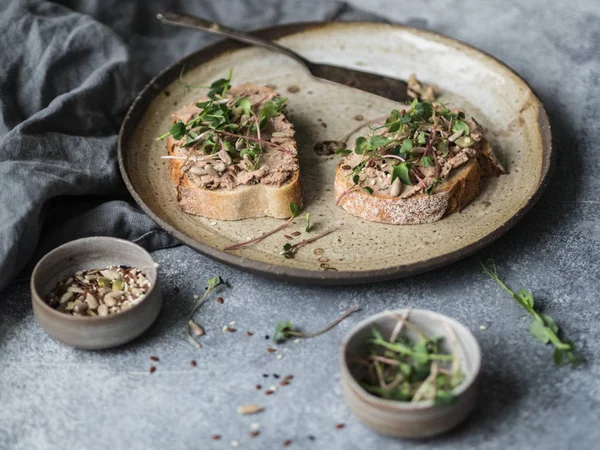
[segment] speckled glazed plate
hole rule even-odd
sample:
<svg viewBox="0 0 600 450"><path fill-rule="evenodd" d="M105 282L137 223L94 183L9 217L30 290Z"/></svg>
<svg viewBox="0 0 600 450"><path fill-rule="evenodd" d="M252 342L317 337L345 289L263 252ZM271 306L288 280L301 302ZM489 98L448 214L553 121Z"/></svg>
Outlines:
<svg viewBox="0 0 600 450"><path fill-rule="evenodd" d="M132 195L149 216L181 241L212 258L239 268L286 279L316 283L351 283L397 278L436 268L472 254L499 237L528 211L545 185L552 160L551 135L548 119L541 103L524 81L506 66L493 58L460 42L433 33L400 26L375 23L322 23L286 25L257 32L260 36L276 40L313 60L371 71L404 79L414 72L423 81L436 84L442 91L442 100L453 106L464 108L483 125L499 157L509 171L508 175L484 181L481 195L464 210L432 224L409 226L396 226L367 222L349 215L336 206L332 191L337 157L316 155L313 144L322 140L339 139L358 124L356 115L368 119L387 114L397 104L366 93L314 79L296 62L282 55L228 41L224 41L198 51L159 74L140 94L125 117L119 139L119 158L123 177ZM185 89L177 80L182 64L186 64L186 82L204 85L234 69L234 84L246 82L275 85L281 94L288 97L289 118L296 126L305 208L312 214L315 234L342 220L344 225L336 232L299 250L292 260L279 255L285 242L291 242L284 235L299 231L305 236L303 220L253 246L230 252L220 250L225 246L257 236L281 223L278 219L266 218L237 221L216 221L185 214L178 208L175 189L167 174L167 163L159 157L167 153L163 143L153 139L169 127L173 111L196 100L204 91Z"/></svg>

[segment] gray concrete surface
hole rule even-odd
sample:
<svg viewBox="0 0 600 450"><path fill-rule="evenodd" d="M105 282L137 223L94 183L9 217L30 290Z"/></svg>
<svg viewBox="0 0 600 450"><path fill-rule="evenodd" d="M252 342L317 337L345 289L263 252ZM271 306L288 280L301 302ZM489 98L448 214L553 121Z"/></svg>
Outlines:
<svg viewBox="0 0 600 450"><path fill-rule="evenodd" d="M154 252L161 269L166 301L160 319L143 337L121 348L97 353L70 349L49 339L33 319L26 284L18 284L3 294L0 303L0 449L143 449L230 448L233 439L243 448L264 449L280 448L285 439L293 440L290 448L397 449L422 448L540 449L597 449L600 438L600 342L598 296L600 235L599 156L600 4L595 1L547 2L466 1L397 3L390 0L368 1L368 10L389 15L389 19L439 31L488 51L517 70L531 84L548 108L559 142L557 167L550 188L530 213L511 232L477 256L436 271L397 282L351 287L310 287L271 281L220 265L184 247ZM362 318L385 309L408 306L429 308L456 318L474 331L484 353L480 406L464 426L442 437L418 443L380 437L359 424L346 408L340 395L337 359L338 344L343 333ZM550 349L530 338L527 317L514 301L480 272L476 259L495 256L500 272L511 287L529 286L543 310L554 317L588 360L577 370L553 367ZM324 337L280 346L281 360L266 352L265 334L271 334L278 320L288 319L307 329L320 326L355 302L364 308ZM207 332L201 351L184 342L184 317L209 275L219 274L231 282L232 288L223 292L224 305L211 301L200 313ZM291 384L268 397L253 387L277 385L272 374L296 376ZM258 416L239 416L234 409L241 403L260 403L267 409ZM261 424L261 435L253 440L247 436L251 422ZM222 333L221 326L235 320L238 333ZM151 354L160 357L155 374L149 375ZM213 433L224 436L220 442L210 440ZM344 430L335 429L336 423L346 423ZM193 358L199 363L195 369L189 365Z"/></svg>

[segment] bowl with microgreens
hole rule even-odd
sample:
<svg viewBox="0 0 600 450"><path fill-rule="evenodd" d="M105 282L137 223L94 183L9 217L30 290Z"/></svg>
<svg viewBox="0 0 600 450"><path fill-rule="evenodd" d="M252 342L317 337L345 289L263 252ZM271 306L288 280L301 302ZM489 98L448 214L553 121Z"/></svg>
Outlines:
<svg viewBox="0 0 600 450"><path fill-rule="evenodd" d="M89 237L69 242L51 251L40 260L33 271L30 284L34 316L41 327L53 338L72 347L88 349L99 349L117 346L132 340L148 329L158 316L162 305L162 295L158 278L157 265L150 254L137 244L121 239L110 237Z"/></svg>
<svg viewBox="0 0 600 450"><path fill-rule="evenodd" d="M461 423L475 407L477 396L477 385L481 361L481 354L477 341L468 329L453 319L435 312L421 309L405 309L384 312L374 315L355 326L343 339L340 352L341 380L344 399L351 411L367 426L380 433L396 437L409 438L426 438L446 432Z"/></svg>

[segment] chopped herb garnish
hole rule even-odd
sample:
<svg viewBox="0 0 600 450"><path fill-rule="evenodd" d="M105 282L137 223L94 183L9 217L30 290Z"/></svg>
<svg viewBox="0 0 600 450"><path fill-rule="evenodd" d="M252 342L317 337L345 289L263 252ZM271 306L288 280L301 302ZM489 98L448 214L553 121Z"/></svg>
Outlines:
<svg viewBox="0 0 600 450"><path fill-rule="evenodd" d="M551 343L554 347L554 351L553 356L555 364L559 367L563 365L563 361L565 357L573 367L579 360L574 344L568 340L562 340L558 337L559 331L559 327L549 315L537 312L534 308L534 298L529 290L522 288L514 293L498 276L494 259L488 259L486 263L479 261L485 272L515 299L533 318L530 327L530 334L537 340L545 344Z"/></svg>

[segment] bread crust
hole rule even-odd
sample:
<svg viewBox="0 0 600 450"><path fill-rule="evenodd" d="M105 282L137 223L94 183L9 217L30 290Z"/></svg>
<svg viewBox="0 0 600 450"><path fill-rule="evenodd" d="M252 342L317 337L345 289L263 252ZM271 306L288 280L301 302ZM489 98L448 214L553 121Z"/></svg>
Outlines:
<svg viewBox="0 0 600 450"><path fill-rule="evenodd" d="M258 184L247 186L239 186L232 190L223 189L211 190L192 186L184 177L177 187L177 201L184 212L218 220L239 220L249 218L264 217L285 218L290 217L290 202L302 206L302 194L299 171L296 171L289 182L279 187L262 184Z"/></svg>
<svg viewBox="0 0 600 450"><path fill-rule="evenodd" d="M451 177L438 186L431 195L425 194L419 194L406 198L395 197L387 195L370 194L360 189L352 190L348 192L340 199L341 195L353 185L352 180L345 176L341 167L345 161L340 162L336 170L334 189L335 198L340 200L340 206L349 213L367 220L381 223L402 225L430 223L439 220L446 215L459 211L465 207L478 196L480 188L480 181L483 174L483 170L477 158L473 158L464 165L453 171Z"/></svg>

